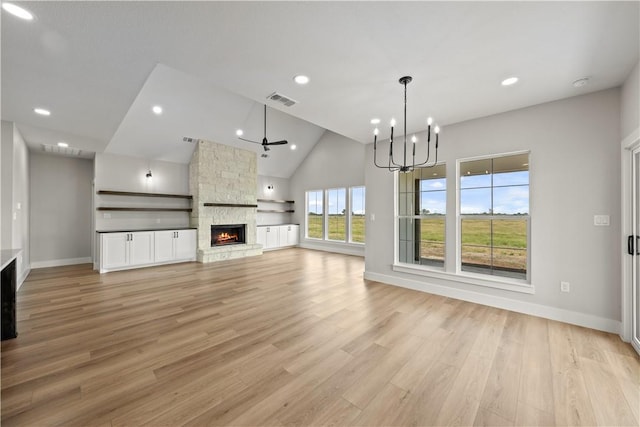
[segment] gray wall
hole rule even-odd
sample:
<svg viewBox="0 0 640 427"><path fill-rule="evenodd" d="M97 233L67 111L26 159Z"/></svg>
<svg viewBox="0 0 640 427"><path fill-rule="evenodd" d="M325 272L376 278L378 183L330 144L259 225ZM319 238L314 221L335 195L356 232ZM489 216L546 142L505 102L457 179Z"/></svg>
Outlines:
<svg viewBox="0 0 640 427"><path fill-rule="evenodd" d="M565 313L592 323L602 322L608 330L620 320L620 261L621 257L620 226L620 98L619 89L611 89L452 125L442 130L440 160L447 162L447 212L456 212L456 159L526 150L530 150L531 278L536 293L532 295L468 284L461 278L448 279L410 274L393 271L394 213L394 179L391 173L376 169L372 164L372 145L367 146L366 176L367 198L367 236L365 272L399 285L404 280L421 286L430 284L474 294L481 300L506 302L516 309L526 303L528 308L538 307L540 314L550 313L548 308L557 308L556 313ZM450 214L447 221L447 257L451 259L456 249L456 217ZM597 227L592 224L594 214L609 214L611 223L610 227ZM560 280L571 282L571 293L560 293Z"/></svg>
<svg viewBox="0 0 640 427"><path fill-rule="evenodd" d="M292 200L290 190L289 179L276 177L257 175L257 199L284 200ZM292 213L266 213L258 212L256 220L257 225L268 225L287 224L292 222ZM258 202L258 209L263 209L280 210L291 209L298 210L300 206L285 204L281 204ZM266 186L273 185L273 190L268 190Z"/></svg>
<svg viewBox="0 0 640 427"><path fill-rule="evenodd" d="M621 100L621 137L624 139L640 127L640 62L638 62L626 80L622 87Z"/></svg>
<svg viewBox="0 0 640 427"><path fill-rule="evenodd" d="M112 190L134 192L143 192L173 194L189 194L189 165L155 160L150 161L146 159L103 153L97 153L95 159L95 190ZM150 228L189 227L189 214L181 212L106 212L96 211L95 218L95 230L139 229ZM95 206L172 207L180 208L188 206L188 202L183 199L150 198L95 195ZM147 180L145 176L150 167L153 176L151 181Z"/></svg>
<svg viewBox="0 0 640 427"><path fill-rule="evenodd" d="M300 236L301 246L359 255L364 253L362 245L352 245L347 243L319 242L304 239L305 191L313 190L359 186L364 185L365 155L365 146L358 142L332 132L326 131L314 148L300 165L290 179L291 194L295 202L295 211L292 222L300 224ZM367 188L367 199L371 190ZM367 240L370 234L367 230Z"/></svg>
<svg viewBox="0 0 640 427"><path fill-rule="evenodd" d="M31 153L30 187L31 191L31 260L34 268L56 265L64 265L91 261L91 240L93 161L88 159L82 159L36 153Z"/></svg>
<svg viewBox="0 0 640 427"><path fill-rule="evenodd" d="M2 182L0 186L2 211L1 220L1 249L21 249L22 251L17 258L17 273L20 286L30 271L29 222L29 153L26 145L19 131L12 122L2 121L2 145L1 149L2 175Z"/></svg>

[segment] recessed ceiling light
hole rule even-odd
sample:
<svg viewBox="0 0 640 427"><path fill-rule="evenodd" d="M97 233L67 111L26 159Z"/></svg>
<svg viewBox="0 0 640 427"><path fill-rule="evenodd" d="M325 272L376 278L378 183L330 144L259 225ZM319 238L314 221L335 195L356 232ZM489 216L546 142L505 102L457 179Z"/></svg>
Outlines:
<svg viewBox="0 0 640 427"><path fill-rule="evenodd" d="M589 80L588 76L584 78L581 78L573 82L572 85L577 88L582 87L588 84Z"/></svg>
<svg viewBox="0 0 640 427"><path fill-rule="evenodd" d="M290 147L291 150L296 150L297 146L294 144L293 143Z"/></svg>
<svg viewBox="0 0 640 427"><path fill-rule="evenodd" d="M237 129L236 131L236 135L239 137L243 135L243 130L241 129Z"/></svg>
<svg viewBox="0 0 640 427"><path fill-rule="evenodd" d="M501 84L504 86L509 86L514 84L518 82L518 78L516 77L509 77L502 81Z"/></svg>
<svg viewBox="0 0 640 427"><path fill-rule="evenodd" d="M305 75L296 75L294 78L294 80L297 84L302 85L309 83L309 77Z"/></svg>
<svg viewBox="0 0 640 427"><path fill-rule="evenodd" d="M380 119L378 118L374 118L372 119L371 119L370 123L375 125L380 123Z"/></svg>
<svg viewBox="0 0 640 427"><path fill-rule="evenodd" d="M61 147L65 148L69 146L69 144L63 141L61 141L56 144L60 147Z"/></svg>
<svg viewBox="0 0 640 427"><path fill-rule="evenodd" d="M157 105L156 105L152 107L152 111L157 115L158 115L162 114L163 110L161 106Z"/></svg>
<svg viewBox="0 0 640 427"><path fill-rule="evenodd" d="M42 108L36 108L35 107L34 112L40 115L48 116L52 113L50 111Z"/></svg>
<svg viewBox="0 0 640 427"><path fill-rule="evenodd" d="M19 18L30 21L34 19L33 14L23 8L11 3L2 2L2 8L9 13Z"/></svg>

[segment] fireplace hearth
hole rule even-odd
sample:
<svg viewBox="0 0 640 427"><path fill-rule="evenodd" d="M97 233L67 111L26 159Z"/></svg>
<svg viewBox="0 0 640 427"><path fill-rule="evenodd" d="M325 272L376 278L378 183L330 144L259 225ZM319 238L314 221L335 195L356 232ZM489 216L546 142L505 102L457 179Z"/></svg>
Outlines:
<svg viewBox="0 0 640 427"><path fill-rule="evenodd" d="M227 245L242 244L246 243L245 235L246 233L246 224L231 224L227 225L211 225L211 247L222 246Z"/></svg>

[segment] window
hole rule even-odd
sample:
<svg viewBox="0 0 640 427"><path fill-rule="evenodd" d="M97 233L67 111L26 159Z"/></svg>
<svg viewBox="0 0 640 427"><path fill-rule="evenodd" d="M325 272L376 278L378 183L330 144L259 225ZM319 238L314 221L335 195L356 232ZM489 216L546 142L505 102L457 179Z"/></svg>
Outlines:
<svg viewBox="0 0 640 427"><path fill-rule="evenodd" d="M306 237L312 239L321 239L335 242L364 243L365 239L365 187L360 187L343 188L307 191L306 196Z"/></svg>
<svg viewBox="0 0 640 427"><path fill-rule="evenodd" d="M350 228L350 242L355 243L365 243L365 195L366 197L365 187L360 187L354 187L350 188L350 216L349 220Z"/></svg>
<svg viewBox="0 0 640 427"><path fill-rule="evenodd" d="M398 256L399 262L403 263L433 266L443 268L445 259L445 226L446 204L446 166L442 164L431 168L420 168L408 173L399 173L398 178Z"/></svg>
<svg viewBox="0 0 640 427"><path fill-rule="evenodd" d="M460 269L464 271L523 279L528 279L529 216L529 153L466 161L461 161L459 165L460 177Z"/></svg>
<svg viewBox="0 0 640 427"><path fill-rule="evenodd" d="M307 214L307 227L306 234L307 238L322 239L324 238L324 220L323 197L323 190L307 191L307 204L306 208Z"/></svg>
<svg viewBox="0 0 640 427"><path fill-rule="evenodd" d="M346 191L343 187L338 189L331 189L327 190L327 208L328 212L327 227L328 232L327 237L328 240L342 241L346 241Z"/></svg>

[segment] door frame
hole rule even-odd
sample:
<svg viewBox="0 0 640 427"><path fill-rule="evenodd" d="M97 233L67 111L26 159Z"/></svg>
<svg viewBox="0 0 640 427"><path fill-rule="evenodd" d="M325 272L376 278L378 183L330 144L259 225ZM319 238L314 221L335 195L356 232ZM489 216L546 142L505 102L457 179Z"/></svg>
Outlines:
<svg viewBox="0 0 640 427"><path fill-rule="evenodd" d="M635 349L640 353L640 348L632 341L632 313L633 307L632 303L633 289L632 265L633 257L627 256L626 246L627 236L634 234L640 234L640 230L634 230L633 218L635 197L634 193L633 170L633 158L636 152L640 151L640 127L625 138L621 143L621 226L621 243L624 247L622 254L621 266L622 270L621 315L621 327L620 336L623 341L632 343Z"/></svg>

